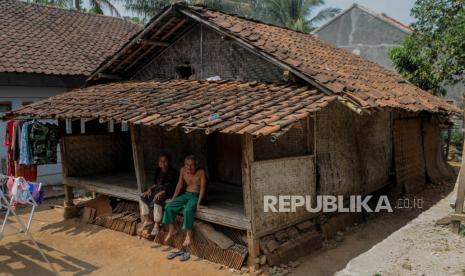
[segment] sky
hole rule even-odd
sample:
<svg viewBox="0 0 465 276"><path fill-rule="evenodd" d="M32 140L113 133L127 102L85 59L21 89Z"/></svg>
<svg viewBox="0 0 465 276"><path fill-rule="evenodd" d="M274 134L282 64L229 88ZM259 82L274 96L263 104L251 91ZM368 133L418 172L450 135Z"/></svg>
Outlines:
<svg viewBox="0 0 465 276"><path fill-rule="evenodd" d="M383 12L392 17L398 20L403 23L408 25L414 22L414 18L410 17L410 11L414 4L415 0L326 0L326 5L322 8L327 7L334 7L339 8L343 10L349 8L353 3L357 3L368 8L373 11L379 13ZM124 5L120 1L116 1L116 6L120 12L124 16L134 16L134 14L124 9Z"/></svg>

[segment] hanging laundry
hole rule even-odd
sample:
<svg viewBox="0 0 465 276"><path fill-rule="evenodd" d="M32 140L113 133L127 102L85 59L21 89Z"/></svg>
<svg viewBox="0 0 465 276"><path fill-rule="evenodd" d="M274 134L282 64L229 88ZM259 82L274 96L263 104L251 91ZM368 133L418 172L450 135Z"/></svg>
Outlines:
<svg viewBox="0 0 465 276"><path fill-rule="evenodd" d="M31 121L30 122L26 122L22 125L21 129L20 150L20 156L19 163L22 165L29 165L33 164L32 147L31 148L30 136L30 132L35 122Z"/></svg>
<svg viewBox="0 0 465 276"><path fill-rule="evenodd" d="M12 197L13 197L15 202L22 204L26 204L30 202L29 189L29 185L27 181L23 178L19 177L14 180L14 184L10 191L11 198Z"/></svg>
<svg viewBox="0 0 465 276"><path fill-rule="evenodd" d="M6 125L6 130L4 140L4 145L6 148L8 161L7 164L7 175L11 176L14 175L14 163L13 150L14 132L14 125L15 121L13 120L9 120Z"/></svg>
<svg viewBox="0 0 465 276"><path fill-rule="evenodd" d="M36 181L37 179L37 167L35 164L29 165L23 165L18 163L20 162L16 161L15 162L15 177L23 177L28 181Z"/></svg>
<svg viewBox="0 0 465 276"><path fill-rule="evenodd" d="M29 191L33 197L35 201L39 204L40 204L43 202L44 194L43 190L41 189L41 185L40 183L32 182L28 182L29 187Z"/></svg>
<svg viewBox="0 0 465 276"><path fill-rule="evenodd" d="M49 164L57 164L57 148L59 141L59 129L56 125L48 123L44 124L40 123L35 123L32 127L30 135L30 141L32 145L33 163L38 165Z"/></svg>
<svg viewBox="0 0 465 276"><path fill-rule="evenodd" d="M5 175L0 175L0 191L4 193L5 194L7 194L7 183L9 179L9 177Z"/></svg>
<svg viewBox="0 0 465 276"><path fill-rule="evenodd" d="M13 158L13 162L19 160L20 154L20 143L21 129L23 122L21 121L15 121L14 126L13 124L13 129L12 134L13 132L12 142Z"/></svg>

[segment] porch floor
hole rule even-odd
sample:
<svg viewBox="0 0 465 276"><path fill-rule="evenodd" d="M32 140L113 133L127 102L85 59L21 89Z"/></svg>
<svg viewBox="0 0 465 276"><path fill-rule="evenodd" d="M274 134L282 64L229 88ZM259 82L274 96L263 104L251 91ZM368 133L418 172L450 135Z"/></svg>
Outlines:
<svg viewBox="0 0 465 276"><path fill-rule="evenodd" d="M206 209L197 210L196 214L196 218L202 220L238 229L250 229L250 221L246 219L244 212L242 191L241 187L220 182L210 181L208 183L206 197ZM128 173L108 173L104 174L78 177L64 177L64 184L77 188L79 188L105 195L112 196L133 201L138 201L139 197L135 175ZM148 175L146 179L150 182L153 177Z"/></svg>

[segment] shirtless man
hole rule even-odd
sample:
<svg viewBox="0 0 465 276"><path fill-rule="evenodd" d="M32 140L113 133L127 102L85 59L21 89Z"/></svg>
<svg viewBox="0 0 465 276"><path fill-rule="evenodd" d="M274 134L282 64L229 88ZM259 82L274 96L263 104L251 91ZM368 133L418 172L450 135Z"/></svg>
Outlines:
<svg viewBox="0 0 465 276"><path fill-rule="evenodd" d="M205 171L197 168L197 161L195 157L190 155L185 158L184 164L184 168L181 169L175 192L171 200L166 204L163 219L163 224L168 224L169 230L165 240L166 244L175 233L174 222L177 214L182 208L184 217L183 222L182 229L187 231L185 240L182 247L186 247L191 244L193 236L193 231L192 231L195 213L196 209L204 208L201 204L205 194L206 182ZM183 188L185 182L186 192L180 195L184 187Z"/></svg>

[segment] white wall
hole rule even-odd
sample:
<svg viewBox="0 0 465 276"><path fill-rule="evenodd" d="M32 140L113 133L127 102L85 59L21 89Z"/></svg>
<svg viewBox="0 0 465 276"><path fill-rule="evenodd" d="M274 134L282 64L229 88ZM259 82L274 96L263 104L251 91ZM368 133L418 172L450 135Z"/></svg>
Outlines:
<svg viewBox="0 0 465 276"><path fill-rule="evenodd" d="M0 102L11 102L13 110L23 105L23 102L34 102L61 93L66 92L66 88L60 87L38 87L16 86L0 86ZM58 163L51 165L44 165L38 166L38 180L44 184L58 184L62 182L61 161L61 155L58 151ZM6 122L0 121L0 132L2 144L0 147L0 158L4 163L7 159L6 149L3 145Z"/></svg>

